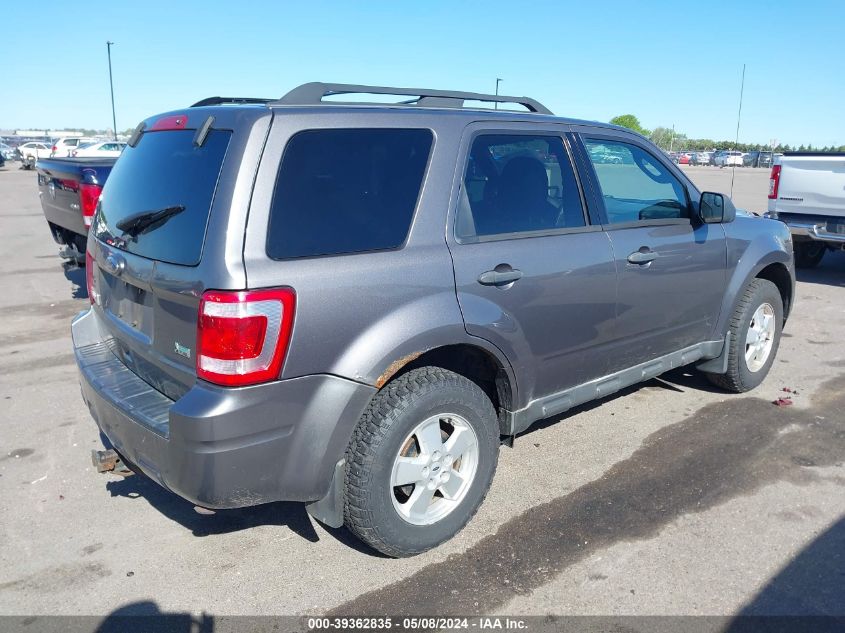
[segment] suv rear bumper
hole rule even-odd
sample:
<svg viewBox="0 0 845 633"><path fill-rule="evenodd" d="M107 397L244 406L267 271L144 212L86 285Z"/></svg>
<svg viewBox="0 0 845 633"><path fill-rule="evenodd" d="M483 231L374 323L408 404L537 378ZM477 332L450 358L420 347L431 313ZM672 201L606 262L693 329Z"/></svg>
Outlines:
<svg viewBox="0 0 845 633"><path fill-rule="evenodd" d="M355 426L376 388L334 376L315 375L241 388L222 388L199 380L181 399L173 401L151 387L124 366L101 337L96 314L90 310L74 318L72 332L83 397L102 433L128 462L161 485L197 505L212 508L235 508L282 500L310 502L323 498L328 493L337 461L342 459Z"/></svg>

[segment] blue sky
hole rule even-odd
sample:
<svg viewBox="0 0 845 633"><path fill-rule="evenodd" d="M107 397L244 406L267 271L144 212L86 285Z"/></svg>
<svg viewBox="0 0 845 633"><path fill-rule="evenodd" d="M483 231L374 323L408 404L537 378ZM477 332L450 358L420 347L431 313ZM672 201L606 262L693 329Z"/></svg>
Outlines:
<svg viewBox="0 0 845 633"><path fill-rule="evenodd" d="M364 2L156 1L19 2L8 0L3 9L5 62L1 71L0 128L111 127L106 40L112 40L118 130L129 128L150 114L180 108L208 95L279 96L300 83L315 80L494 92L496 76L502 78L501 93L534 96L560 115L605 121L618 114L634 113L647 128L671 125L693 137L734 138L742 63L747 65L740 141L766 143L774 137L787 144L845 145L845 77L841 28L845 22L845 1L744 0L585 2L500 1L470 2Z"/></svg>

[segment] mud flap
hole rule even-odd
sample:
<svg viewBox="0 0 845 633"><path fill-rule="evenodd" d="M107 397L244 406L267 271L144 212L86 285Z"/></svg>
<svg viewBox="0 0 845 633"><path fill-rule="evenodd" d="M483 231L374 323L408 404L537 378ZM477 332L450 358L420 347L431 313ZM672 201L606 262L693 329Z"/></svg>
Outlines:
<svg viewBox="0 0 845 633"><path fill-rule="evenodd" d="M311 517L332 528L340 528L343 524L344 519L343 512L343 488L345 477L345 459L341 459L336 464L328 493L324 497L317 501L306 505L306 510Z"/></svg>
<svg viewBox="0 0 845 633"><path fill-rule="evenodd" d="M726 335L721 354L715 358L707 360L697 365L696 368L702 372L716 374L725 374L728 370L729 353L732 335L730 330Z"/></svg>

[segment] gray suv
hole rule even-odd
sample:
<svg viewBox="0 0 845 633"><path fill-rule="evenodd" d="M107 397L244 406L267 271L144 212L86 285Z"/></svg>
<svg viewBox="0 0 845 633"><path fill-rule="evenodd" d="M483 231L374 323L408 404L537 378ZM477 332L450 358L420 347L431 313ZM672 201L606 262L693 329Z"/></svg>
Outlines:
<svg viewBox="0 0 845 633"><path fill-rule="evenodd" d="M539 420L693 362L719 386L738 393L757 387L770 369L795 292L791 236L783 223L739 214L723 194L701 192L657 147L639 135L613 125L558 118L533 99L455 92L312 83L300 86L279 100L211 98L183 110L152 117L139 125L105 184L88 240L87 272L91 308L74 319L72 331L83 396L110 449L97 455L101 471L122 463L199 506L221 509L285 500L304 502L312 516L332 527L344 525L371 546L393 557L417 554L448 540L471 519L492 483L499 447ZM349 103L350 92L398 96L396 103ZM618 162L596 161L599 150L620 157Z"/></svg>

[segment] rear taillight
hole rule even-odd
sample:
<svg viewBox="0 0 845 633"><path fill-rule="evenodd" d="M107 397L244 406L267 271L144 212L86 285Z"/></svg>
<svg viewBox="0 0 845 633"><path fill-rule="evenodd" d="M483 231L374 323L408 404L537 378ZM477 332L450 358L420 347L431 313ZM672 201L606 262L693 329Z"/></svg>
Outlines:
<svg viewBox="0 0 845 633"><path fill-rule="evenodd" d="M209 291L204 294L199 307L196 361L197 376L212 383L228 386L242 386L278 379L290 339L295 309L295 292L290 288L264 290L228 292L224 291Z"/></svg>
<svg viewBox="0 0 845 633"><path fill-rule="evenodd" d="M781 165L774 165L771 170L769 184L769 188L768 199L777 199L778 195L779 185L781 170Z"/></svg>
<svg viewBox="0 0 845 633"><path fill-rule="evenodd" d="M85 257L86 265L86 283L88 296L91 304L98 303L98 296L96 287L95 270L96 263L90 251L86 251Z"/></svg>
<svg viewBox="0 0 845 633"><path fill-rule="evenodd" d="M94 184L81 183L79 186L79 192L80 202L84 224L87 228L91 226L92 221L96 208L97 203L102 192L102 186Z"/></svg>

